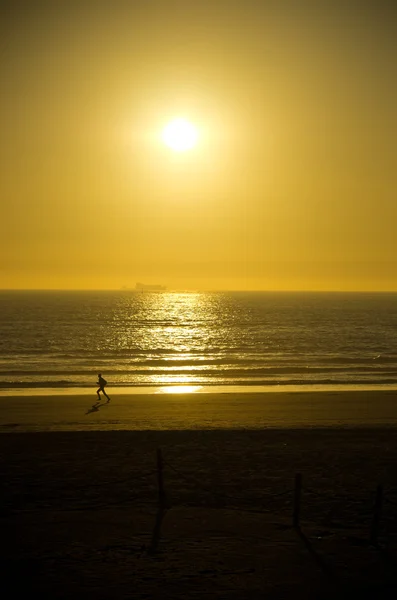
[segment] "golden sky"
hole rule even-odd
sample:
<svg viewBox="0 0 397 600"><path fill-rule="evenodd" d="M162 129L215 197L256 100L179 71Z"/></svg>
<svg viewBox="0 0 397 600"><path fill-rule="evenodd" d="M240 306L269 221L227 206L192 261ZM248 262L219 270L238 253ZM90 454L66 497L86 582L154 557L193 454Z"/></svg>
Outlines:
<svg viewBox="0 0 397 600"><path fill-rule="evenodd" d="M397 290L397 166L396 57L397 10L392 0L291 2L256 0L108 0L6 0L1 3L1 193L0 288L55 288L118 289L141 281L181 289L290 289ZM171 118L183 115L198 127L198 145L185 153L175 153L161 142L161 130Z"/></svg>

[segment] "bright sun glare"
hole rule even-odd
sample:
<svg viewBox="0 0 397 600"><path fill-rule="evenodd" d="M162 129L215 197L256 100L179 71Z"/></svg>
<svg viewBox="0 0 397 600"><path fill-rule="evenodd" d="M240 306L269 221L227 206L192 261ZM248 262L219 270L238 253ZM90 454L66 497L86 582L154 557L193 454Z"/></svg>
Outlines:
<svg viewBox="0 0 397 600"><path fill-rule="evenodd" d="M168 123L164 128L162 136L164 143L169 147L175 151L180 152L188 150L192 148L196 145L198 135L195 126L187 120L181 118L177 118Z"/></svg>

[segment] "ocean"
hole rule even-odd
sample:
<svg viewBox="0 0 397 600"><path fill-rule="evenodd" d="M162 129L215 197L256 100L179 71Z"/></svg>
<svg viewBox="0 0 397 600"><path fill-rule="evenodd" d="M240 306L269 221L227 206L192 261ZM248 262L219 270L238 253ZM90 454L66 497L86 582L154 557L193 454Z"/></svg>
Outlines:
<svg viewBox="0 0 397 600"><path fill-rule="evenodd" d="M0 296L0 387L2 391L32 388L76 388L95 387L98 373L102 373L111 387L151 388L161 386L260 386L341 385L397 385L397 293L206 292L198 293L110 291L95 292L37 291L1 291Z"/></svg>

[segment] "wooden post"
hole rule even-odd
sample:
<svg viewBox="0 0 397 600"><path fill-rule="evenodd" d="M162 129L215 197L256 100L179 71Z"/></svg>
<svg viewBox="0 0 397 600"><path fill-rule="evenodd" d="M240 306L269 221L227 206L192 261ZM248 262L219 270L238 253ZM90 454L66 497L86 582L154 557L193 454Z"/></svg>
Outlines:
<svg viewBox="0 0 397 600"><path fill-rule="evenodd" d="M370 532L370 542L372 545L376 545L378 536L382 507L383 499L383 486L379 483L376 489L376 494Z"/></svg>
<svg viewBox="0 0 397 600"><path fill-rule="evenodd" d="M150 543L149 552L150 554L154 554L157 550L158 545L160 540L162 522L166 511L166 507L164 485L163 469L164 465L161 448L158 448L156 453L157 459L157 471L158 493L158 506L154 528L152 534L151 545Z"/></svg>
<svg viewBox="0 0 397 600"><path fill-rule="evenodd" d="M300 514L301 500L302 480L302 476L299 472L295 476L294 489L294 493L293 516L293 526L299 529Z"/></svg>
<svg viewBox="0 0 397 600"><path fill-rule="evenodd" d="M158 493L158 498L159 508L164 508L165 502L164 479L163 474L164 464L163 459L162 452L161 448L157 448L157 453L156 451L157 459L157 471Z"/></svg>

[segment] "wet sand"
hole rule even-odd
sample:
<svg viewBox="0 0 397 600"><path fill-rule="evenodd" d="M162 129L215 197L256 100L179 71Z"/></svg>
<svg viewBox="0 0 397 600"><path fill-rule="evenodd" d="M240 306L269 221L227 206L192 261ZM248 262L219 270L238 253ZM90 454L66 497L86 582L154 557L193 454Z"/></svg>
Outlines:
<svg viewBox="0 0 397 600"><path fill-rule="evenodd" d="M196 429L259 429L275 427L382 426L397 425L397 391L344 391L304 392L231 393L219 394L207 393L193 394L118 394L109 390L111 400L109 404L103 400L98 404L95 393L90 392L80 395L0 396L0 431L78 431L101 430L173 430Z"/></svg>

